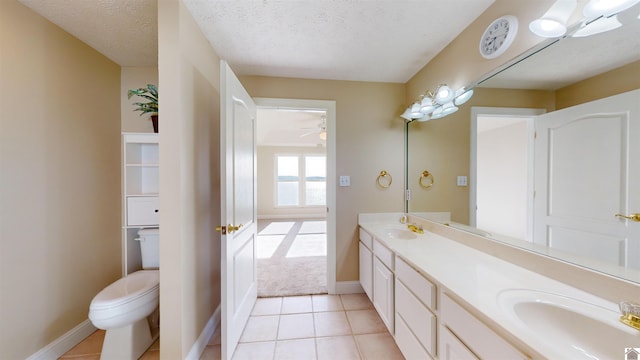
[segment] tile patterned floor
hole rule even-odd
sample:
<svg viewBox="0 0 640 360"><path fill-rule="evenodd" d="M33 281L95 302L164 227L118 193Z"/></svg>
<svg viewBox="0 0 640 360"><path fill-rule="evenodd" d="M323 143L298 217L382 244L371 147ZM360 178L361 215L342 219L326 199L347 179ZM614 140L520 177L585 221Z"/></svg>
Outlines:
<svg viewBox="0 0 640 360"><path fill-rule="evenodd" d="M307 359L312 360L336 359L345 360L387 360L404 359L391 336L365 294L349 294L347 295L317 295L265 298L258 299L236 349L233 359L270 360L292 359L299 360ZM104 335L104 331L98 331L60 358L64 360L87 360L99 359L99 353ZM218 329L203 352L201 360L220 360L220 334ZM141 357L141 360L159 359L159 340Z"/></svg>

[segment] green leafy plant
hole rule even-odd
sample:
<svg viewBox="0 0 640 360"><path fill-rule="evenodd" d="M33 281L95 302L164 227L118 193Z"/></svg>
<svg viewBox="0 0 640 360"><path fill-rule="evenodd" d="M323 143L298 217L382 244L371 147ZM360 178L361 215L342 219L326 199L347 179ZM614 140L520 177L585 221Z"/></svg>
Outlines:
<svg viewBox="0 0 640 360"><path fill-rule="evenodd" d="M136 102L132 104L138 107L133 111L139 111L141 112L140 116L146 113L158 114L158 90L156 86L152 84L147 84L147 88L143 88L133 89L129 90L127 94L129 99L134 96L138 96L144 99L148 100L148 102Z"/></svg>

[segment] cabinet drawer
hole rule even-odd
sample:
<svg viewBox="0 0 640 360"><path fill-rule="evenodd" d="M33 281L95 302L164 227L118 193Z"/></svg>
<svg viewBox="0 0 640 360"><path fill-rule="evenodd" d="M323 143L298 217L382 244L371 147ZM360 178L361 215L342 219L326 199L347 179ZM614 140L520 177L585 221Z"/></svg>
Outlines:
<svg viewBox="0 0 640 360"><path fill-rule="evenodd" d="M430 309L435 312L436 308L436 286L433 284L400 258L396 258L395 271L395 276L401 281L414 293L416 297Z"/></svg>
<svg viewBox="0 0 640 360"><path fill-rule="evenodd" d="M424 348L413 333L411 331L403 318L396 314L395 329L396 331L395 336L395 340L404 357L409 360L414 359L433 359Z"/></svg>
<svg viewBox="0 0 640 360"><path fill-rule="evenodd" d="M437 323L435 315L416 297L413 294L403 283L396 278L395 287L395 297L396 319L401 318L406 325L415 336L422 346L431 354L435 355L436 345L436 331Z"/></svg>
<svg viewBox="0 0 640 360"><path fill-rule="evenodd" d="M479 360L464 344L445 327L442 327L440 333L439 358L442 360Z"/></svg>
<svg viewBox="0 0 640 360"><path fill-rule="evenodd" d="M384 246L378 241L374 239L373 250L374 253L380 260L383 263L392 271L394 271L394 255L392 251Z"/></svg>
<svg viewBox="0 0 640 360"><path fill-rule="evenodd" d="M361 228L359 228L359 237L360 241L362 241L366 247L370 249L370 250L373 249L373 239L372 235L371 235Z"/></svg>
<svg viewBox="0 0 640 360"><path fill-rule="evenodd" d="M474 353L482 359L529 359L527 357L470 313L468 312L443 292L441 298L440 319L441 323L446 326Z"/></svg>
<svg viewBox="0 0 640 360"><path fill-rule="evenodd" d="M131 197L127 198L127 225L131 226L144 225L159 225L159 219L158 213L159 205L159 199L156 195L152 197Z"/></svg>

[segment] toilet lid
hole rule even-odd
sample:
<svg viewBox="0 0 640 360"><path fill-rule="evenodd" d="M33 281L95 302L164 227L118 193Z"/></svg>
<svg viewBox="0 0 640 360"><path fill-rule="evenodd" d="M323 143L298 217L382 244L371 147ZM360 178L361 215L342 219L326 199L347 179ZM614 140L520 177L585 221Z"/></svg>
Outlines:
<svg viewBox="0 0 640 360"><path fill-rule="evenodd" d="M95 310L102 308L108 308L121 305L125 303L147 295L157 294L159 289L159 270L142 270L130 274L125 277L118 280L108 286L95 296L91 303L90 307Z"/></svg>

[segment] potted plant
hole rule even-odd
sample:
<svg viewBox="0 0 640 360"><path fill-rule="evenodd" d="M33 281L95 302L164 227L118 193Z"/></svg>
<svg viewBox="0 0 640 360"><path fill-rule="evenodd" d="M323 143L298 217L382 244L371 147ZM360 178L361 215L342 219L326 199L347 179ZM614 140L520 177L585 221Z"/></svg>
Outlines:
<svg viewBox="0 0 640 360"><path fill-rule="evenodd" d="M128 91L128 97L130 100L133 95L138 96L149 101L145 102L136 102L132 104L138 107L133 111L141 111L140 117L141 116L146 113L151 113L151 118L153 125L154 132L158 134L158 90L156 86L152 84L147 84L146 88L142 88L132 89Z"/></svg>

